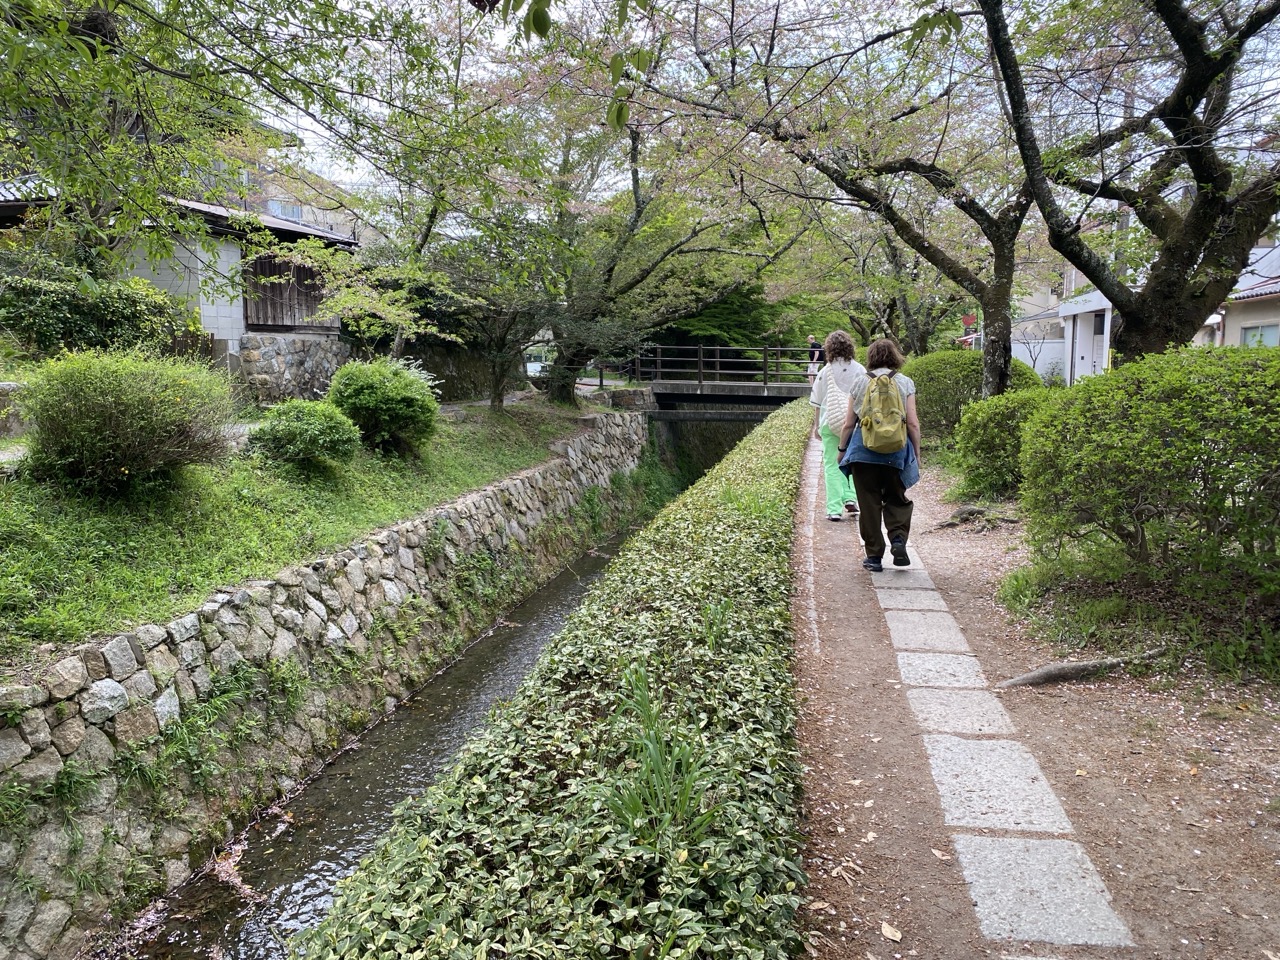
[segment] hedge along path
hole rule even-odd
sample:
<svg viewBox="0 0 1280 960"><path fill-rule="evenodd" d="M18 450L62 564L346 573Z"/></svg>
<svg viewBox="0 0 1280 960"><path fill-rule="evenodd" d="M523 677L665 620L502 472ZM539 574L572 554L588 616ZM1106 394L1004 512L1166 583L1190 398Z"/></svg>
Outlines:
<svg viewBox="0 0 1280 960"><path fill-rule="evenodd" d="M795 742L789 559L794 504L811 417L807 405L797 402L777 412L629 543L510 703L500 709L440 782L401 809L396 825L354 875L342 883L331 915L294 945L301 956L317 960L395 955L406 958L587 957L591 956L785 958L801 949L795 922L803 876L797 834L801 772Z"/></svg>

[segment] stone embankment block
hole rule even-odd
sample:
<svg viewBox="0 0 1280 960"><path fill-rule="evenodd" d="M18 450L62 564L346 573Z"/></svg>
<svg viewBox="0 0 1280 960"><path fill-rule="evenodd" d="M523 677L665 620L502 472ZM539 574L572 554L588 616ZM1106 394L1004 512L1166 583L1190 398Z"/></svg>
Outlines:
<svg viewBox="0 0 1280 960"><path fill-rule="evenodd" d="M0 958L70 958L91 928L123 893L127 878L149 868L157 893L186 879L199 858L255 805L269 803L316 767L350 729L389 709L436 669L444 616L465 620L471 613L449 578L472 555L515 557L547 577L563 564L569 544L552 533L592 487L607 488L614 473L635 468L647 440L647 421L641 414L611 413L590 418L583 433L564 444L560 457L305 564L286 568L271 580L248 582L215 592L198 608L166 624L149 624L82 646L48 666L38 684L0 686L0 787L14 783L39 803L54 804L48 787L64 770L90 779L74 813L80 840L73 846L59 816L36 817L26 833L0 838ZM223 737L216 772L185 766L173 777L160 804L140 778L154 768L166 740L160 733L201 714L197 707L215 693L219 677L240 669L259 671L253 693L235 702L217 730L188 730L208 743ZM375 626L392 620L411 598L420 599L424 613L404 635L386 639ZM293 670L300 707L287 717L269 680ZM96 892L82 892L73 879L94 870Z"/></svg>
<svg viewBox="0 0 1280 960"><path fill-rule="evenodd" d="M279 336L250 334L241 338L241 375L260 403L270 403L290 398L314 399L324 396L335 372L350 356L350 346L334 337L320 336Z"/></svg>

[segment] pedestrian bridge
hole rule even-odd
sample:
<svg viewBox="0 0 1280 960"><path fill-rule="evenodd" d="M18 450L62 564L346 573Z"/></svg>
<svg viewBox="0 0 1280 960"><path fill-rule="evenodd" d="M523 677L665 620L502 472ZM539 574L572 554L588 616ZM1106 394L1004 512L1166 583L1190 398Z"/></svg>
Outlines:
<svg viewBox="0 0 1280 960"><path fill-rule="evenodd" d="M651 419L663 421L761 421L775 408L798 398L809 396L810 390L806 369L807 349L788 347L693 346L677 347L651 347L632 361L631 377L651 390L658 409L650 413Z"/></svg>

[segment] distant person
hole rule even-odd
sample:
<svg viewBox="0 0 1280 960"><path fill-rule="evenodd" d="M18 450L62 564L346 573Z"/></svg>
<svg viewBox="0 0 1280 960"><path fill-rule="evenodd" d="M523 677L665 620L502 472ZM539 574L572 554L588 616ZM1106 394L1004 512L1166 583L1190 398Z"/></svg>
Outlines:
<svg viewBox="0 0 1280 960"><path fill-rule="evenodd" d="M856 513L858 509L856 495L848 477L840 468L840 434L847 411L849 390L858 375L865 375L866 369L855 360L854 342L845 331L834 331L827 337L821 351L827 362L815 376L811 392L810 403L814 408L813 437L822 441L826 508L827 518L832 521L841 521L845 511Z"/></svg>
<svg viewBox="0 0 1280 960"><path fill-rule="evenodd" d="M899 372L904 362L903 356L892 340L882 339L872 343L868 350L866 371L856 377L850 388L845 421L840 434L838 449L844 453L840 466L850 468L860 510L859 529L865 548L864 568L874 572L882 571L886 534L894 566L910 566L906 547L910 532L913 504L905 492L919 477L920 432L915 400L916 388L913 381ZM872 381L875 377L888 377L897 392L905 435L900 449L884 453L874 452L864 444L860 418Z"/></svg>
<svg viewBox="0 0 1280 960"><path fill-rule="evenodd" d="M819 344L814 335L810 334L807 338L808 350L807 378L809 383L813 384L821 366L825 359L823 346Z"/></svg>

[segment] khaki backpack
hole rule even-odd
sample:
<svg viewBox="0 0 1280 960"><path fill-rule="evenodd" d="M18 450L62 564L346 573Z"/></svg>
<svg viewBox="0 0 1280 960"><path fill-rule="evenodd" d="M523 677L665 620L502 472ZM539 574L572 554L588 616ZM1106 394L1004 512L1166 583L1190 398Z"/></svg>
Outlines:
<svg viewBox="0 0 1280 960"><path fill-rule="evenodd" d="M886 454L900 451L906 445L907 435L904 406L901 394L894 380L895 372L882 375L871 375L859 414L863 446L872 452Z"/></svg>

